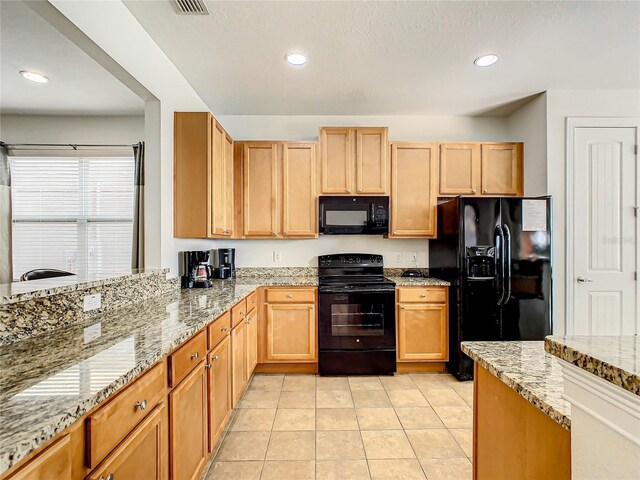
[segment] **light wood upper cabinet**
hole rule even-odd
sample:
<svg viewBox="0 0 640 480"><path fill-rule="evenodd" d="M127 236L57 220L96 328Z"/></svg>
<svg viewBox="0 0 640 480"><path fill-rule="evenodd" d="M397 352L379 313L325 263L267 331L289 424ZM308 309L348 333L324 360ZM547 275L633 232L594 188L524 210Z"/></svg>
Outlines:
<svg viewBox="0 0 640 480"><path fill-rule="evenodd" d="M523 145L520 143L491 143L493 144L482 144L482 194L485 195L515 196L523 194L523 163L522 159L523 155Z"/></svg>
<svg viewBox="0 0 640 480"><path fill-rule="evenodd" d="M444 196L464 195L469 196L512 196L523 195L523 143L441 143L440 148L439 177L439 195Z"/></svg>
<svg viewBox="0 0 640 480"><path fill-rule="evenodd" d="M278 146L276 142L246 142L244 146L242 162L244 180L243 184L244 202L244 236L275 237L278 231L278 218L277 214L279 198L278 185Z"/></svg>
<svg viewBox="0 0 640 480"><path fill-rule="evenodd" d="M266 356L268 361L295 362L315 362L317 358L316 335L317 321L316 308L315 304L266 304L267 327L266 338L267 343Z"/></svg>
<svg viewBox="0 0 640 480"><path fill-rule="evenodd" d="M207 112L176 112L174 116L174 236L181 238L222 238L231 236L233 232L233 168L228 168L225 159L227 155L232 159L233 141L211 114Z"/></svg>
<svg viewBox="0 0 640 480"><path fill-rule="evenodd" d="M225 422L232 409L231 386L231 360L230 337L227 335L214 349L209 355L208 360L209 370L208 374L209 394L209 436L208 451L211 452L215 446L216 442L222 433L224 428Z"/></svg>
<svg viewBox="0 0 640 480"><path fill-rule="evenodd" d="M246 359L246 324L242 320L237 326L232 329L231 334L231 375L232 405L235 409L240 399L247 379L245 363Z"/></svg>
<svg viewBox="0 0 640 480"><path fill-rule="evenodd" d="M388 170L388 150L387 128L366 128L356 129L356 194L384 194L388 193L388 183L389 179Z"/></svg>
<svg viewBox="0 0 640 480"><path fill-rule="evenodd" d="M320 134L321 152L321 194L352 194L354 162L353 156L355 129L332 127L321 128Z"/></svg>
<svg viewBox="0 0 640 480"><path fill-rule="evenodd" d="M437 170L438 148L436 143L412 143L400 142L391 144L391 224L390 237L435 237L437 221Z"/></svg>
<svg viewBox="0 0 640 480"><path fill-rule="evenodd" d="M170 409L170 478L190 480L197 479L205 464L208 452L208 444L207 425L208 421L207 406L207 376L205 372L205 363L201 362L169 395Z"/></svg>
<svg viewBox="0 0 640 480"><path fill-rule="evenodd" d="M474 143L446 143L440 145L439 186L439 191L440 195L476 195L480 189L481 167L481 155L480 144Z"/></svg>
<svg viewBox="0 0 640 480"><path fill-rule="evenodd" d="M241 167L245 181L242 186L243 205L244 238L313 238L317 236L316 156L317 146L315 142L252 142L242 142Z"/></svg>
<svg viewBox="0 0 640 480"><path fill-rule="evenodd" d="M323 127L320 131L321 164L320 173L320 194L329 195L354 195L388 194L389 188L388 128L384 127L365 127L357 128L335 127Z"/></svg>
<svg viewBox="0 0 640 480"><path fill-rule="evenodd" d="M37 480L60 479L69 479L72 475L72 448L70 435L67 434L46 448L12 475L7 478L7 480Z"/></svg>
<svg viewBox="0 0 640 480"><path fill-rule="evenodd" d="M283 189L282 234L288 237L312 237L316 235L318 226L316 192L316 143L283 143L282 148L282 185Z"/></svg>
<svg viewBox="0 0 640 480"><path fill-rule="evenodd" d="M443 362L448 360L448 314L447 287L431 287L427 288L413 287L398 287L397 324L397 360L410 362L433 361Z"/></svg>
<svg viewBox="0 0 640 480"><path fill-rule="evenodd" d="M142 423L135 428L85 480L97 480L109 478L118 479L163 480L168 479L168 422L166 405L161 402L148 416ZM52 475L47 478L70 478Z"/></svg>

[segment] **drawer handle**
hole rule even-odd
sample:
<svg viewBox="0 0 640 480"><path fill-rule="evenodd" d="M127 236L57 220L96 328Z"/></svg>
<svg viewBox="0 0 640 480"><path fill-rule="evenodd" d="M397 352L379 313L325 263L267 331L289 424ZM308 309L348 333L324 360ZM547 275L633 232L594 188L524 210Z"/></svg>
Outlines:
<svg viewBox="0 0 640 480"><path fill-rule="evenodd" d="M286 297L289 298L293 298L293 295L291 294L287 294Z"/></svg>
<svg viewBox="0 0 640 480"><path fill-rule="evenodd" d="M211 369L212 367L212 365L208 363L207 362L204 366L206 367L204 368Z"/></svg>
<svg viewBox="0 0 640 480"><path fill-rule="evenodd" d="M228 327L227 326L223 326L221 329L222 332L226 332L228 329Z"/></svg>
<svg viewBox="0 0 640 480"><path fill-rule="evenodd" d="M192 354L191 355L191 359L198 359L199 357L199 353L197 352Z"/></svg>
<svg viewBox="0 0 640 480"><path fill-rule="evenodd" d="M134 405L135 409L145 410L147 403L145 398L142 402L138 401L136 401Z"/></svg>
<svg viewBox="0 0 640 480"><path fill-rule="evenodd" d="M213 361L217 361L219 360L219 356L217 355L212 358Z"/></svg>

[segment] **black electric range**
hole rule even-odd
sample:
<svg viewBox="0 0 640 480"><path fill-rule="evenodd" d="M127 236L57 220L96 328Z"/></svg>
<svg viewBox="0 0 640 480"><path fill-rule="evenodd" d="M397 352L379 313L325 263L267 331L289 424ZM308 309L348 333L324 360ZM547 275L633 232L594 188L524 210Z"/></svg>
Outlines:
<svg viewBox="0 0 640 480"><path fill-rule="evenodd" d="M352 253L348 254L325 255L319 257L319 304L318 321L319 375L393 374L396 369L395 310L395 283L385 278L383 271L383 259L381 255Z"/></svg>

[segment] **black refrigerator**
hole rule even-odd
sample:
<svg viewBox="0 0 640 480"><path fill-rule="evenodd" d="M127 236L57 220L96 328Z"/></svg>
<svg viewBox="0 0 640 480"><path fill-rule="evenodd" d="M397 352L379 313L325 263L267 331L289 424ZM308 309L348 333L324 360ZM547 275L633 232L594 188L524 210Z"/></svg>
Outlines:
<svg viewBox="0 0 640 480"><path fill-rule="evenodd" d="M429 241L429 275L450 281L449 337L450 341L448 371L461 380L473 379L473 361L460 350L461 341L518 340L541 340L552 333L551 302L551 197L521 198L488 198L458 197L446 200L441 199L438 205L438 237Z"/></svg>

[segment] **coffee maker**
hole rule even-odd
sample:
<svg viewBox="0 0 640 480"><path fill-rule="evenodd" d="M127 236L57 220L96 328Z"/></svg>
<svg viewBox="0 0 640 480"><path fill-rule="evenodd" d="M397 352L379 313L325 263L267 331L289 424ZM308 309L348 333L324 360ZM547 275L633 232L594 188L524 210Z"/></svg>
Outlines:
<svg viewBox="0 0 640 480"><path fill-rule="evenodd" d="M214 272L216 278L225 279L232 279L236 278L235 255L235 248L222 248L217 250L214 256Z"/></svg>
<svg viewBox="0 0 640 480"><path fill-rule="evenodd" d="M208 288L212 286L213 270L210 259L210 251L185 251L179 253L179 265L181 280L181 288Z"/></svg>

